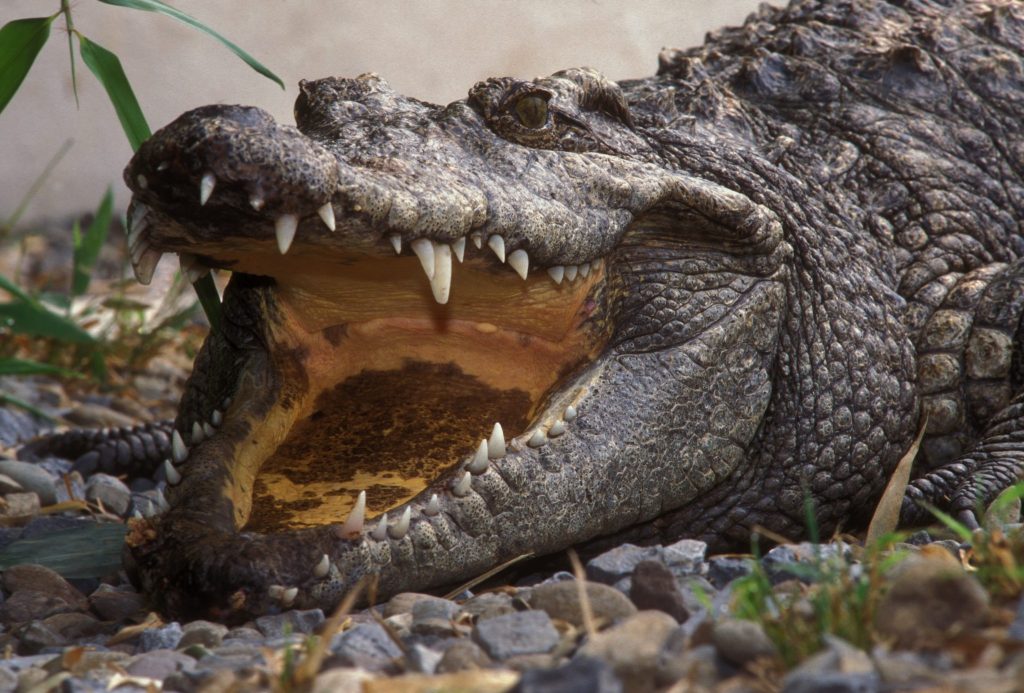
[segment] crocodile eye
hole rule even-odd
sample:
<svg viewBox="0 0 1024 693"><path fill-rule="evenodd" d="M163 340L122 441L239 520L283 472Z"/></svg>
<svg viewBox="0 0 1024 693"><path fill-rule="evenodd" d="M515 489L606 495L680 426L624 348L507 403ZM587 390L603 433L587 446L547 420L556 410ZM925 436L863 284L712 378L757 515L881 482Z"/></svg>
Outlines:
<svg viewBox="0 0 1024 693"><path fill-rule="evenodd" d="M519 120L522 125L531 129L541 129L547 122L548 109L547 100L537 95L528 95L518 100L515 105L515 110Z"/></svg>

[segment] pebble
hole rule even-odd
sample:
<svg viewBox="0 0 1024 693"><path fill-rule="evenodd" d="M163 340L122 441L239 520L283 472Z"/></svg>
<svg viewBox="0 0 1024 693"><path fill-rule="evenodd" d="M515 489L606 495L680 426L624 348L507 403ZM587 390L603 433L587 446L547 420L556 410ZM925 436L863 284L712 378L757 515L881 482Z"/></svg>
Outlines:
<svg viewBox="0 0 1024 693"><path fill-rule="evenodd" d="M516 693L622 693L623 685L608 664L601 660L588 657L578 657L560 667L551 669L533 669L525 671L520 680Z"/></svg>
<svg viewBox="0 0 1024 693"><path fill-rule="evenodd" d="M494 617L478 621L473 636L476 642L493 658L500 661L517 655L544 654L549 652L558 644L560 637L547 613L537 610L528 610Z"/></svg>
<svg viewBox="0 0 1024 693"><path fill-rule="evenodd" d="M488 667L494 662L481 647L470 639L458 639L451 643L444 652L436 668L437 673L447 673Z"/></svg>
<svg viewBox="0 0 1024 693"><path fill-rule="evenodd" d="M332 665L337 665L362 668L372 672L395 671L395 660L399 659L403 653L380 624L373 622L361 623L334 637L330 647L332 655Z"/></svg>
<svg viewBox="0 0 1024 693"><path fill-rule="evenodd" d="M719 654L728 661L739 666L747 664L760 657L772 658L776 653L776 648L759 624L752 621L728 618L716 622L712 628L712 640Z"/></svg>
<svg viewBox="0 0 1024 693"><path fill-rule="evenodd" d="M88 601L92 610L105 620L118 622L127 621L144 611L146 604L143 597L132 589L123 586L117 587L107 584L102 584L88 596Z"/></svg>
<svg viewBox="0 0 1024 693"><path fill-rule="evenodd" d="M568 622L577 627L583 626L583 615L578 582L571 580L544 583L533 588L527 600L530 607L546 612L551 618ZM597 582L585 581L584 586L593 617L599 622L605 624L617 621L636 613L637 607L624 595L613 587Z"/></svg>
<svg viewBox="0 0 1024 693"><path fill-rule="evenodd" d="M175 648L183 650L194 645L200 645L206 648L214 648L220 645L229 630L225 625L202 620L198 620L185 624L182 628L182 635Z"/></svg>
<svg viewBox="0 0 1024 693"><path fill-rule="evenodd" d="M24 491L33 492L39 497L39 501L44 507L56 503L57 497L55 478L44 469L34 464L16 460L0 460L0 473L15 481Z"/></svg>
<svg viewBox="0 0 1024 693"><path fill-rule="evenodd" d="M660 611L640 611L619 623L594 635L577 650L575 657L590 657L606 662L622 682L626 691L653 691L659 668L659 657L662 649L672 632L676 630L678 624L674 618Z"/></svg>
<svg viewBox="0 0 1024 693"><path fill-rule="evenodd" d="M672 571L663 563L656 561L642 561L635 566L628 597L639 610L656 609L664 612L671 616L679 623L685 622L689 617L689 612L683 601L683 597Z"/></svg>
<svg viewBox="0 0 1024 693"><path fill-rule="evenodd" d="M268 615L257 618L255 624L258 631L257 636L261 634L268 638L279 638L291 633L303 634L307 635L315 632L325 622L325 615L321 609L313 609L309 610L291 610L280 614ZM226 633L225 638L232 636L235 632Z"/></svg>
<svg viewBox="0 0 1024 693"><path fill-rule="evenodd" d="M183 635L183 630L180 623L174 621L165 625L144 630L139 637L139 652L146 652L161 649L172 649L176 648Z"/></svg>
<svg viewBox="0 0 1024 693"><path fill-rule="evenodd" d="M628 593L628 580L631 576L637 564L645 560L659 560L663 558L664 548L660 546L648 546L642 547L627 543L604 553L590 560L586 565L586 575L591 580L610 585L614 585Z"/></svg>
<svg viewBox="0 0 1024 693"><path fill-rule="evenodd" d="M98 473L91 476L85 486L85 497L88 501L99 504L105 509L120 516L124 516L128 510L131 503L132 494L129 488L118 478L102 473Z"/></svg>

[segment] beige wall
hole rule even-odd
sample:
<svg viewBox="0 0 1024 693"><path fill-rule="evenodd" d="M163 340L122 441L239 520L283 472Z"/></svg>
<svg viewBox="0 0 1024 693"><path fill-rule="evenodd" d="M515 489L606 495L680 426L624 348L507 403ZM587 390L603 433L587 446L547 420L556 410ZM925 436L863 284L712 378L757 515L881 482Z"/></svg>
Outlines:
<svg viewBox="0 0 1024 693"><path fill-rule="evenodd" d="M404 94L442 103L462 98L476 80L495 75L538 76L568 67L589 65L616 79L653 74L659 49L665 46L686 47L701 41L705 32L721 25L739 23L758 4L753 0L504 0L487 2L463 0L249 0L245 1L171 0L172 4L224 33L275 71L287 85L284 91L245 66L217 42L166 17L105 5L93 0L72 2L76 29L120 56L150 125L155 129L192 107L217 102L259 105L281 120L292 122L291 109L298 79L376 71ZM60 20L18 94L0 117L0 220L8 217L51 156L71 137L75 144L27 210L25 221L80 212L94 207L109 182L114 182L122 208L128 197L119 174L131 153L102 88L78 60L80 108L76 111L68 68L68 45ZM58 0L0 0L0 24L16 18L44 15L59 6Z"/></svg>

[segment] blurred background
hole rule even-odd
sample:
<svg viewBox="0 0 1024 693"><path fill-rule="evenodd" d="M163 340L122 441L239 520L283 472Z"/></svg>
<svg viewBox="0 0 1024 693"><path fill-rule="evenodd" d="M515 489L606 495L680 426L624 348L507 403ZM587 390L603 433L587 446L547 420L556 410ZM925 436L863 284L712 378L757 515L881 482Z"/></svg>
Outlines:
<svg viewBox="0 0 1024 693"><path fill-rule="evenodd" d="M82 34L118 55L153 131L190 108L209 103L236 103L261 106L281 122L294 122L291 113L299 79L377 72L401 93L441 104L463 98L474 81L491 76L513 75L528 78L575 66L593 66L615 80L654 74L660 48L697 45L708 30L739 22L758 5L754 0L653 0L626 3L607 0L507 0L498 2L375 0L291 0L212 3L207 0L170 0L172 4L222 33L283 78L286 91L254 72L215 40L166 16L106 5L92 0L79 0L72 5L75 25ZM120 172L132 154L102 87L81 62L75 42L80 107L76 109L70 78L68 45L63 19L55 21L50 38L12 102L0 116L0 220L9 217L35 179L68 138L74 142L23 215L20 226L93 209L109 183L115 183L116 210L123 210L128 197ZM0 24L19 18L47 15L59 9L59 0L1 0Z"/></svg>

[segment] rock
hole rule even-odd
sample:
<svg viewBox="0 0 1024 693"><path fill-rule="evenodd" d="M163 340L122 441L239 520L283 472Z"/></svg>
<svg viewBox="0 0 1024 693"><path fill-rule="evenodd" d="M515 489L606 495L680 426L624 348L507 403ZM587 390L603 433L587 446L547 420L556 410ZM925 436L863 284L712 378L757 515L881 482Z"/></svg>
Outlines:
<svg viewBox="0 0 1024 693"><path fill-rule="evenodd" d="M734 580L747 575L751 572L755 563L753 559L745 557L723 556L717 556L709 559L707 577L711 584L720 589Z"/></svg>
<svg viewBox="0 0 1024 693"><path fill-rule="evenodd" d="M523 672L519 684L515 689L516 693L620 693L623 689L623 684L616 676L608 664L600 660L587 657L577 657L563 666L553 669L532 669Z"/></svg>
<svg viewBox="0 0 1024 693"><path fill-rule="evenodd" d="M490 592L477 595L466 601L462 604L460 610L462 614L467 614L477 620L482 620L510 613L514 613L516 610L512 603L512 597L508 594L497 592Z"/></svg>
<svg viewBox="0 0 1024 693"><path fill-rule="evenodd" d="M760 625L752 621L728 618L716 622L712 627L712 640L719 654L728 661L740 667L760 657L774 657L777 653L775 646L767 636Z"/></svg>
<svg viewBox="0 0 1024 693"><path fill-rule="evenodd" d="M1024 595L1018 599L1018 601L1013 622L1010 624L1007 635L1011 639L1019 642L1024 640Z"/></svg>
<svg viewBox="0 0 1024 693"><path fill-rule="evenodd" d="M107 635L112 634L113 630L110 624L105 624L88 614L77 612L69 612L50 616L42 620L44 624L69 642L83 644L87 641L104 641Z"/></svg>
<svg viewBox="0 0 1024 693"><path fill-rule="evenodd" d="M83 428L105 428L130 427L136 425L137 421L132 418L100 404L94 403L80 403L65 414L63 418L69 422Z"/></svg>
<svg viewBox="0 0 1024 693"><path fill-rule="evenodd" d="M196 662L193 658L175 650L167 649L158 649L138 655L133 657L124 664L125 671L131 675L162 680L174 673L180 671L191 671L196 667Z"/></svg>
<svg viewBox="0 0 1024 693"><path fill-rule="evenodd" d="M663 548L659 546L642 547L627 543L606 552L590 560L586 566L587 577L591 580L610 585L615 585L624 579L631 576L637 564L644 560L661 560L663 555Z"/></svg>
<svg viewBox="0 0 1024 693"><path fill-rule="evenodd" d="M24 589L34 590L61 599L77 609L84 610L88 605L86 597L59 574L51 569L44 566L33 564L21 564L9 568L2 573L2 582L4 590L9 593L14 594Z"/></svg>
<svg viewBox="0 0 1024 693"><path fill-rule="evenodd" d="M599 659L609 664L623 684L626 691L653 691L658 668L659 656L668 638L678 628L675 619L660 611L640 611L608 629L596 634L578 649L574 658L587 657Z"/></svg>
<svg viewBox="0 0 1024 693"><path fill-rule="evenodd" d="M663 547L663 562L676 577L683 577L693 575L703 575L707 569L705 561L707 546L705 542L691 539L684 539Z"/></svg>
<svg viewBox="0 0 1024 693"><path fill-rule="evenodd" d="M394 660L402 656L402 652L392 640L382 626L374 622L361 623L334 637L330 647L335 665L358 667L374 672L394 670Z"/></svg>
<svg viewBox="0 0 1024 693"><path fill-rule="evenodd" d="M414 603L412 609L412 622L410 628L411 632L420 635L434 635L443 637L455 634L457 630L453 621L459 611L459 606L455 603L445 599L431 598L429 599L422 599Z"/></svg>
<svg viewBox="0 0 1024 693"><path fill-rule="evenodd" d="M500 661L513 656L533 654L547 654L558 644L560 637L546 612L537 610L530 610L495 617L479 621L473 633L474 640L493 658Z"/></svg>
<svg viewBox="0 0 1024 693"><path fill-rule="evenodd" d="M879 602L875 624L880 636L891 641L896 649L938 648L950 638L981 626L987 619L989 598L987 593L975 579L964 571L957 560L937 552L910 556L896 567L889 589Z"/></svg>
<svg viewBox="0 0 1024 693"><path fill-rule="evenodd" d="M10 521L20 519L22 522L36 515L40 509L40 503L39 496L34 492L27 492L23 493L10 493L0 498L0 515Z"/></svg>
<svg viewBox="0 0 1024 693"><path fill-rule="evenodd" d="M130 507L132 494L129 488L121 481L115 477L102 473L92 475L87 481L85 489L85 498L89 501L100 505L109 511L120 516L124 516Z"/></svg>
<svg viewBox="0 0 1024 693"><path fill-rule="evenodd" d="M407 656L407 660L410 665L412 670L426 674L434 674L444 654L427 646L417 642L410 646Z"/></svg>
<svg viewBox="0 0 1024 693"><path fill-rule="evenodd" d="M88 598L89 605L95 613L105 620L119 622L127 621L145 610L146 606L145 598L140 594L129 588L119 588L106 584L101 584Z"/></svg>
<svg viewBox="0 0 1024 693"><path fill-rule="evenodd" d="M498 670L473 670L432 676L420 674L410 674L388 679L380 678L364 682L362 689L363 693L433 693L437 691L471 691L475 693L506 693L513 689L519 679L519 674L513 671L497 669Z"/></svg>
<svg viewBox="0 0 1024 693"><path fill-rule="evenodd" d="M39 434L42 429L41 423L33 416L27 412L9 406L0 408L0 448L9 447L29 440ZM14 379L4 378L4 391Z"/></svg>
<svg viewBox="0 0 1024 693"><path fill-rule="evenodd" d="M21 484L5 474L0 474L0 495L6 495L10 493L15 493L24 492L24 489Z"/></svg>
<svg viewBox="0 0 1024 693"><path fill-rule="evenodd" d="M160 488L139 492L133 492L131 498L131 506L128 514L131 515L133 511L138 511L143 517L148 518L157 516L167 511L170 508Z"/></svg>
<svg viewBox="0 0 1024 693"><path fill-rule="evenodd" d="M381 616L386 619L392 616L404 613L412 613L413 607L417 602L424 600L440 600L436 596L412 592L405 592L394 595L383 607Z"/></svg>
<svg viewBox="0 0 1024 693"><path fill-rule="evenodd" d="M182 635L175 649L183 650L193 645L200 645L207 648L214 648L220 645L228 631L227 627L222 624L201 620L196 620L183 625Z"/></svg>
<svg viewBox="0 0 1024 693"><path fill-rule="evenodd" d="M634 605L641 610L656 609L666 613L682 624L688 619L689 613L684 603L675 577L670 569L659 561L640 561L634 570L629 596Z"/></svg>
<svg viewBox="0 0 1024 693"><path fill-rule="evenodd" d="M812 656L788 673L784 678L782 684L782 693L816 693L821 690L838 693L873 693L880 690L881 683L871 658L865 653L838 637L827 635L824 637L826 648Z"/></svg>
<svg viewBox="0 0 1024 693"><path fill-rule="evenodd" d="M364 683L373 680L373 675L368 671L357 668L335 668L319 672L313 682L311 693L364 693Z"/></svg>
<svg viewBox="0 0 1024 693"><path fill-rule="evenodd" d="M550 582L539 585L532 590L527 600L530 607L546 612L551 618L565 621L581 628L583 624L579 585L574 579L558 582ZM612 623L636 613L637 609L621 592L605 584L596 582L586 581L584 585L593 616L599 624Z"/></svg>
<svg viewBox="0 0 1024 693"><path fill-rule="evenodd" d="M172 649L176 648L182 637L183 631L181 624L175 621L167 624L161 627L145 629L139 636L138 650L141 652L146 652L159 649Z"/></svg>
<svg viewBox="0 0 1024 693"><path fill-rule="evenodd" d="M382 620L384 624L400 637L404 638L411 635L411 630L413 617L411 613L399 613Z"/></svg>
<svg viewBox="0 0 1024 693"><path fill-rule="evenodd" d="M279 614L263 616L256 619L255 624L258 630L265 636L269 638L275 638L282 637L289 633L306 635L314 633L326 621L322 609L312 609L310 610L292 610Z"/></svg>
<svg viewBox="0 0 1024 693"><path fill-rule="evenodd" d="M707 644L690 647L682 630L676 630L669 638L659 655L655 675L655 682L660 686L667 686L685 679L696 690L712 690L720 678L719 658L715 646Z"/></svg>
<svg viewBox="0 0 1024 693"><path fill-rule="evenodd" d="M436 668L436 673L447 673L475 669L485 668L491 665L493 661L479 645L468 639L458 639L453 642L444 652Z"/></svg>
<svg viewBox="0 0 1024 693"><path fill-rule="evenodd" d="M76 605L69 604L63 599L33 589L22 589L4 601L0 608L0 622L8 625L42 619L55 614L80 610Z"/></svg>
<svg viewBox="0 0 1024 693"><path fill-rule="evenodd" d="M926 653L905 651L892 652L883 646L876 646L872 652L872 660L882 680L892 690L911 690L929 685L936 686L946 680L946 676L954 666L949 654L945 652Z"/></svg>
<svg viewBox="0 0 1024 693"><path fill-rule="evenodd" d="M36 654L47 648L59 648L69 644L68 640L48 626L42 620L33 620L21 626L13 632L20 641L19 651L24 654Z"/></svg>

